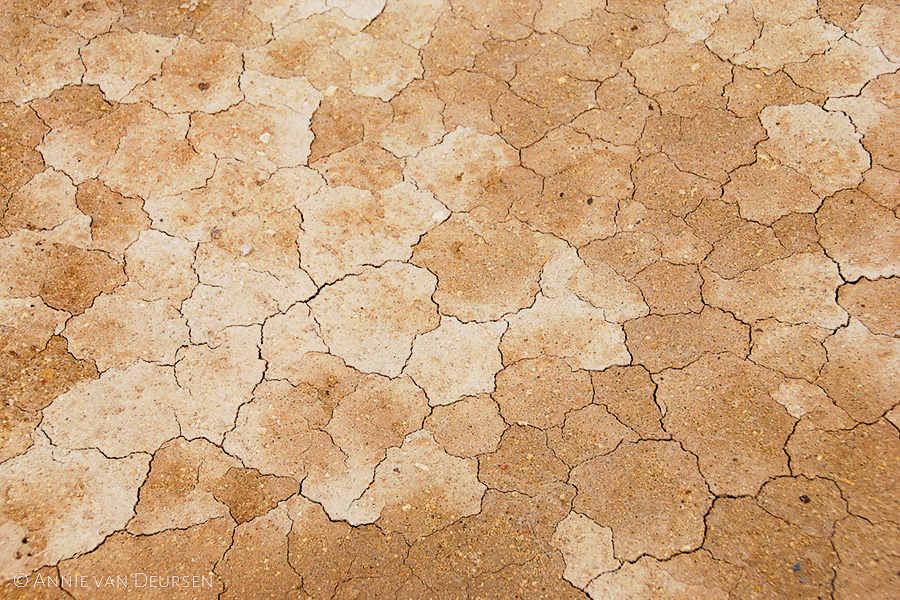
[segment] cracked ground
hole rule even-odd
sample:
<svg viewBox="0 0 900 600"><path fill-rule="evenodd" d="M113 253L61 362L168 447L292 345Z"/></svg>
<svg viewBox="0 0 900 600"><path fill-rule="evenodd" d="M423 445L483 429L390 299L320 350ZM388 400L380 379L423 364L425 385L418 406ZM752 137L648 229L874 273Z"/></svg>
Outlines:
<svg viewBox="0 0 900 600"><path fill-rule="evenodd" d="M897 599L900 591L900 6L893 0L42 0L3 0L0 14L0 599L459 599Z"/></svg>

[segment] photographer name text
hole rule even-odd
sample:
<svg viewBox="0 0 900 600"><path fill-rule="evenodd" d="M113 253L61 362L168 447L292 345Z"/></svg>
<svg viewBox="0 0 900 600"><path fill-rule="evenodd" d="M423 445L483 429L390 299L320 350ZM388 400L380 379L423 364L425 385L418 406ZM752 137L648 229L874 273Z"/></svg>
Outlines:
<svg viewBox="0 0 900 600"><path fill-rule="evenodd" d="M16 587L49 588L64 588L68 589L79 588L214 588L214 578L213 574L201 575L167 574L148 574L140 572L112 575L84 575L80 574L51 576L44 575L37 573L30 577L22 573L15 576L13 580Z"/></svg>

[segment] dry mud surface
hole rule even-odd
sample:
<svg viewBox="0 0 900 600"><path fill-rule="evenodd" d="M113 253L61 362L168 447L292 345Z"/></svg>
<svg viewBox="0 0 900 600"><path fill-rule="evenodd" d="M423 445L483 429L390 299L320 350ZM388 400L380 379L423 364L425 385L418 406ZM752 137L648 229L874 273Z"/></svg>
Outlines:
<svg viewBox="0 0 900 600"><path fill-rule="evenodd" d="M588 599L900 599L900 4L891 0L5 0L0 12L0 599Z"/></svg>

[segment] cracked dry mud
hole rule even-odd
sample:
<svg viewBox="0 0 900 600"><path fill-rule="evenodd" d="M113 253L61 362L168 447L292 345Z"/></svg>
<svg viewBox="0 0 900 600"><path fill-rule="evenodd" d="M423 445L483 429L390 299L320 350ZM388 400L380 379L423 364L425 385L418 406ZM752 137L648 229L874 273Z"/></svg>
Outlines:
<svg viewBox="0 0 900 600"><path fill-rule="evenodd" d="M5 0L0 11L0 599L543 599L644 600L817 598L900 599L900 3L880 0Z"/></svg>

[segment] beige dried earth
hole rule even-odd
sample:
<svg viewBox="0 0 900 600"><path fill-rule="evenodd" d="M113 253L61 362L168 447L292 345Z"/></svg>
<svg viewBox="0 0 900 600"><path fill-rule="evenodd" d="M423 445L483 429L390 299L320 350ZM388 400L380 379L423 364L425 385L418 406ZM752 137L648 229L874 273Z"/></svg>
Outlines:
<svg viewBox="0 0 900 600"><path fill-rule="evenodd" d="M895 0L2 0L0 15L0 599L556 600L899 599L900 575L900 4Z"/></svg>

